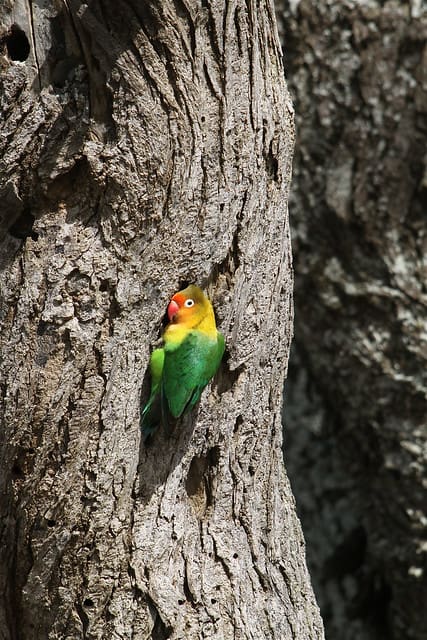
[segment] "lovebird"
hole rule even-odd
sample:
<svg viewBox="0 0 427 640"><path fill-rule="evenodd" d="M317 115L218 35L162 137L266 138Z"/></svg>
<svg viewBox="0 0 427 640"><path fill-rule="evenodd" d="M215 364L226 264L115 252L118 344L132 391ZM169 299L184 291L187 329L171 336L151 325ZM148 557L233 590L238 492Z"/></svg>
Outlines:
<svg viewBox="0 0 427 640"><path fill-rule="evenodd" d="M162 424L166 432L170 431L169 423L192 409L198 401L204 388L217 371L225 350L225 341L223 335L217 330L213 308L211 303L200 288L193 284L173 295L167 309L169 322L163 334L164 346L153 351L150 358L151 390L149 399L141 413L141 425L144 441L154 432L158 425Z"/></svg>

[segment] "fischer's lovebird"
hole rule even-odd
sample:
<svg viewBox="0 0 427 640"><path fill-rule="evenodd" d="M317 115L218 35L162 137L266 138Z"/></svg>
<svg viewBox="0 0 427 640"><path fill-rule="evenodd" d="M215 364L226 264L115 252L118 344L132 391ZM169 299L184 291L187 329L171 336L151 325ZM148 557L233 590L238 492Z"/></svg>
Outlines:
<svg viewBox="0 0 427 640"><path fill-rule="evenodd" d="M167 308L169 322L163 334L164 347L154 350L150 358L151 390L149 399L141 413L141 425L144 441L152 434L160 423L169 432L169 421L178 418L193 408L200 398L202 391L217 371L225 349L224 337L217 329L212 305L199 287L191 285L173 296Z"/></svg>

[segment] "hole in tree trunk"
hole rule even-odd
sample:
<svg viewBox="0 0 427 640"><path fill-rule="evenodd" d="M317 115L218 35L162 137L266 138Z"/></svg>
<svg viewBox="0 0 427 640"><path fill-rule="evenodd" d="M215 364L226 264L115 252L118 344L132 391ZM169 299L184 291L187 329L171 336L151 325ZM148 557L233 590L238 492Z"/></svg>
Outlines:
<svg viewBox="0 0 427 640"><path fill-rule="evenodd" d="M18 26L14 24L4 39L6 46L9 58L14 61L24 61L28 58L30 50L30 45L27 37L24 31Z"/></svg>
<svg viewBox="0 0 427 640"><path fill-rule="evenodd" d="M30 236L35 242L38 238L38 234L33 230L33 225L35 221L35 217L33 216L28 208L25 208L9 229L9 233L14 237L20 239L25 239Z"/></svg>
<svg viewBox="0 0 427 640"><path fill-rule="evenodd" d="M168 640L172 632L171 628L166 626L160 616L158 614L152 633L152 637L151 635L152 640Z"/></svg>

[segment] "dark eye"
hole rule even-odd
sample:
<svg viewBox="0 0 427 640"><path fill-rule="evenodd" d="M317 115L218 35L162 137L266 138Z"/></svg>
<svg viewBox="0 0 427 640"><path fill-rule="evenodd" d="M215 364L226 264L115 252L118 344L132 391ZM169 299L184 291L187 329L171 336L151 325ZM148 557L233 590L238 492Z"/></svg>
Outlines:
<svg viewBox="0 0 427 640"><path fill-rule="evenodd" d="M194 300L190 299L187 299L184 304L185 307L189 308L193 306L194 306Z"/></svg>

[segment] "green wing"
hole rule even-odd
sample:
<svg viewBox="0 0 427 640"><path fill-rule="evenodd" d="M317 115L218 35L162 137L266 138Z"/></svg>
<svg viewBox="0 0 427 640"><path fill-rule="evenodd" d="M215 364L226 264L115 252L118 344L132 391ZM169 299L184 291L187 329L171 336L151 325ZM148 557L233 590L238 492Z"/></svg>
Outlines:
<svg viewBox="0 0 427 640"><path fill-rule="evenodd" d="M140 422L143 433L144 440L146 440L161 422L161 401L160 389L165 357L165 353L163 348L153 350L150 359L151 389L149 400L141 412L141 420Z"/></svg>
<svg viewBox="0 0 427 640"><path fill-rule="evenodd" d="M153 390L157 391L162 375L164 364L165 353L163 348L158 348L153 351L150 358L151 389L151 393L153 393Z"/></svg>
<svg viewBox="0 0 427 640"><path fill-rule="evenodd" d="M162 381L162 398L166 401L168 410L174 418L178 418L186 411L190 409L197 403L204 388L216 372L224 352L225 345L223 336L218 332L216 339L211 339L201 332L191 331L179 346L175 347L166 345Z"/></svg>

